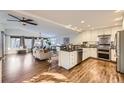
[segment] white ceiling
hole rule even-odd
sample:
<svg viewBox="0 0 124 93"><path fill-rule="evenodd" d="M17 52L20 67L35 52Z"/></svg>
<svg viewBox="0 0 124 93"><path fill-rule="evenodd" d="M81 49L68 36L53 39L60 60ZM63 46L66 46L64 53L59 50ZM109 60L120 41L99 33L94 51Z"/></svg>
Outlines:
<svg viewBox="0 0 124 93"><path fill-rule="evenodd" d="M73 11L75 10L67 11L68 10L64 11L65 10L61 11L57 10L58 11L50 11L52 10L47 11L43 11L37 10L39 11L25 11L27 12L31 14L32 14L43 17L58 23L65 25L71 24L72 26L76 26L78 27L86 30L87 25L90 25L95 28L99 27L108 26L113 26L115 22L114 23L114 19L120 16L120 15L115 14L114 11L115 10L93 10L95 11L91 10L82 10L76 11L78 10ZM83 20L86 22L83 24L79 23Z"/></svg>
<svg viewBox="0 0 124 93"><path fill-rule="evenodd" d="M93 28L100 28L112 26L117 25L122 25L122 21L119 21L115 22L114 19L123 16L119 13L115 13L115 11L113 10L78 10L73 11L73 10L54 10L28 10L24 11L0 11L0 23L2 23L6 29L22 29L28 31L34 31L38 33L40 33L45 36L50 37L62 35L74 34L78 32L70 29L68 29L64 26L70 25L69 24L73 26L71 27L77 27L78 29L82 29L82 31L87 30L89 30ZM8 16L8 13L12 14L16 16L21 17L23 16L27 18L32 18L37 24L38 22L38 26L34 26L30 25L23 26L21 23L15 22L8 22L7 19L13 19L13 18ZM81 24L82 19L86 23ZM91 25L91 27L88 27L88 25Z"/></svg>

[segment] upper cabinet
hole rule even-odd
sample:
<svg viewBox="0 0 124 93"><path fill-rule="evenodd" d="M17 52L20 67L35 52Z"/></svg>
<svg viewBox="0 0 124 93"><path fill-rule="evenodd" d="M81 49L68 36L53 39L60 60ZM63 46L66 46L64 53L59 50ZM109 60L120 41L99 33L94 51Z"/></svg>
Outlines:
<svg viewBox="0 0 124 93"><path fill-rule="evenodd" d="M111 40L114 41L115 39L115 35L117 31L121 31L122 29L122 27L118 27L116 28L112 28L111 35Z"/></svg>
<svg viewBox="0 0 124 93"><path fill-rule="evenodd" d="M90 31L85 31L81 33L82 35L82 41L89 41L90 39L91 34Z"/></svg>
<svg viewBox="0 0 124 93"><path fill-rule="evenodd" d="M97 41L98 34L99 35L109 35L107 34L111 35L111 41L114 41L115 36L116 32L122 30L122 27L116 27L112 28L102 29L95 30L83 31L81 34L80 32L78 36L75 37L77 38L73 38L74 42L76 43L80 43L84 41ZM72 43L73 43L73 42L72 41Z"/></svg>
<svg viewBox="0 0 124 93"><path fill-rule="evenodd" d="M91 31L90 35L91 33L90 37L91 35L90 41L97 41L98 31Z"/></svg>

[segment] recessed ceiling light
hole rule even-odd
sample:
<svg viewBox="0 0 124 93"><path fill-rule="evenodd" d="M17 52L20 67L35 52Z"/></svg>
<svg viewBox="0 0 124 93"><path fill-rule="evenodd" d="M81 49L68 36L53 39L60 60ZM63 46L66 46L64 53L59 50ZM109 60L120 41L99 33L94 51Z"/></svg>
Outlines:
<svg viewBox="0 0 124 93"><path fill-rule="evenodd" d="M91 27L91 25L88 25L88 27Z"/></svg>
<svg viewBox="0 0 124 93"><path fill-rule="evenodd" d="M86 22L84 21L83 19L81 22L82 24Z"/></svg>

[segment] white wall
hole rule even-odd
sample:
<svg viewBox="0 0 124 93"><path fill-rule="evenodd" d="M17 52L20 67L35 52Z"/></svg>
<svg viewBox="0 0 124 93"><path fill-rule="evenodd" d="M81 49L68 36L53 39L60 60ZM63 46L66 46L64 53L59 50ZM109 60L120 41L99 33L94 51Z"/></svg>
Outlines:
<svg viewBox="0 0 124 93"><path fill-rule="evenodd" d="M64 36L59 36L53 37L55 40L55 45L59 44L59 45L63 44L63 40L65 37L69 37L70 38L70 44L72 41L71 40L74 39L72 38L76 36L72 35L62 35Z"/></svg>
<svg viewBox="0 0 124 93"><path fill-rule="evenodd" d="M122 30L122 29L121 25L120 27L107 28L105 29L95 30L85 31L80 33L76 36L72 38L71 42L74 44L80 44L84 41L92 41L90 42L94 41L93 42L96 41L97 41L97 36L99 35L110 34L111 36L111 40L114 41L115 35L116 32Z"/></svg>
<svg viewBox="0 0 124 93"><path fill-rule="evenodd" d="M33 37L38 36L39 36L39 33L37 33L30 31L32 32L23 30L17 29L8 29L4 32L8 35L12 35L21 36L35 36Z"/></svg>

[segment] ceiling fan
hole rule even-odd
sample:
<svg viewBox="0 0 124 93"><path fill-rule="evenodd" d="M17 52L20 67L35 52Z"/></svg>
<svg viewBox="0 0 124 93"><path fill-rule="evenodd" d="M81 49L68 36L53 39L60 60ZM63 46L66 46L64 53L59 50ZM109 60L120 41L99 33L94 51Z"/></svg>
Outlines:
<svg viewBox="0 0 124 93"><path fill-rule="evenodd" d="M10 16L16 19L17 20L8 20L6 21L11 21L20 22L25 26L27 24L35 25L35 26L39 24L33 22L31 22L35 20L25 18L25 17L20 18L10 14L7 14Z"/></svg>

